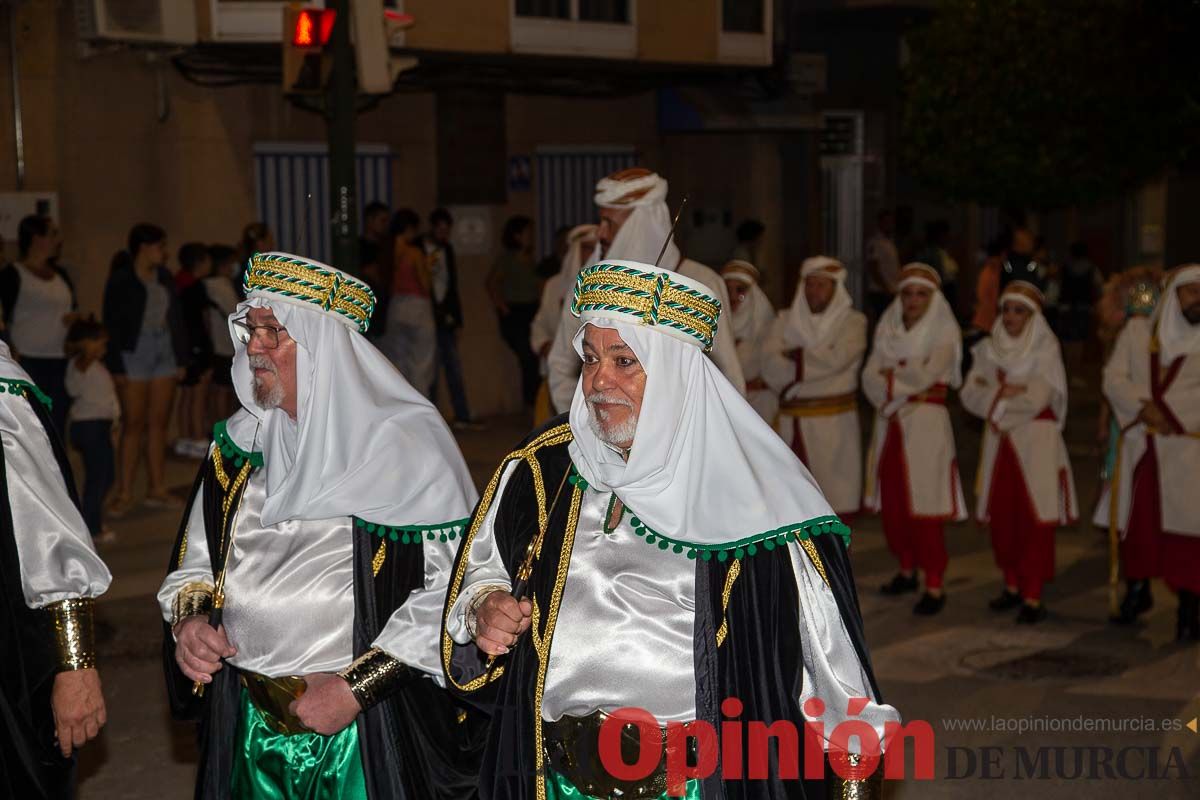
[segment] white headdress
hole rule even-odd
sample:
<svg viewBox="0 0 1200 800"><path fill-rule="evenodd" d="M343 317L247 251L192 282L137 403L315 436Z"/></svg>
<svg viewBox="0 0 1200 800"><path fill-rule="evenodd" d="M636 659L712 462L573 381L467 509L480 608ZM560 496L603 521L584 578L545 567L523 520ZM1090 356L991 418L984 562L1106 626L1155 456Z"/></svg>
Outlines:
<svg viewBox="0 0 1200 800"><path fill-rule="evenodd" d="M597 183L594 199L596 205L602 208L632 209L632 213L621 226L605 254L605 260L615 259L654 263L671 229L671 216L666 202L668 182L657 174L637 167L602 179ZM672 239L658 263L670 270L676 269L681 260L681 253Z"/></svg>
<svg viewBox="0 0 1200 800"><path fill-rule="evenodd" d="M575 439L570 446L571 457L583 480L600 491L614 491L637 518L635 528L658 547L719 560L747 555L820 532L848 533L799 459L703 353L721 309L703 284L643 263L605 261L581 272L572 308L583 324L573 343L580 354L588 325L615 329L636 355L648 376L634 443L627 461L592 432L581 384L576 390L569 418Z"/></svg>
<svg viewBox="0 0 1200 800"><path fill-rule="evenodd" d="M283 410L262 408L255 402L246 347L236 336L232 377L242 408L227 422L226 431L236 445L246 451L261 450L265 462L267 497L261 517L268 526L289 519L326 519L350 515L384 525L455 534L471 512L478 497L462 457L442 417L361 333L369 322L374 299L366 285L331 267L283 253L255 254L243 278L248 297L231 316L231 322L252 307L269 307L297 345L297 420L292 420ZM351 313L347 300L366 304L365 314Z"/></svg>
<svg viewBox="0 0 1200 800"><path fill-rule="evenodd" d="M1170 365L1177 357L1200 353L1200 325L1190 324L1183 315L1176 289L1181 286L1200 282L1200 264L1180 266L1170 278L1155 312L1155 327L1159 349L1160 360L1164 367Z"/></svg>
<svg viewBox="0 0 1200 800"><path fill-rule="evenodd" d="M813 347L827 341L828 337L839 332L846 317L853 309L852 299L845 287L846 271L841 262L827 256L819 255L803 260L800 275L800 283L786 318L786 326L783 332L783 342L788 349ZM835 293L828 306L820 313L815 313L810 309L804 289L804 281L811 275L820 275L836 282Z"/></svg>
<svg viewBox="0 0 1200 800"><path fill-rule="evenodd" d="M751 263L741 260L731 260L725 264L720 273L723 279L735 281L748 287L745 301L728 315L735 341L739 343L758 335L768 327L775 317L775 310L769 299L758 284L760 273ZM743 370L747 369L749 365L743 361ZM757 364L754 369L757 374Z"/></svg>
<svg viewBox="0 0 1200 800"><path fill-rule="evenodd" d="M929 308L912 328L906 328L903 322L902 300L898 294L882 315L874 335L874 347L884 367L894 367L902 361L921 360L928 356L937 343L947 340L954 342L955 357L939 380L953 388L958 388L962 384L961 365L962 334L953 312L941 291L941 280L936 270L928 265L914 261L901 270L897 288L901 290L908 285L922 285L934 290Z"/></svg>

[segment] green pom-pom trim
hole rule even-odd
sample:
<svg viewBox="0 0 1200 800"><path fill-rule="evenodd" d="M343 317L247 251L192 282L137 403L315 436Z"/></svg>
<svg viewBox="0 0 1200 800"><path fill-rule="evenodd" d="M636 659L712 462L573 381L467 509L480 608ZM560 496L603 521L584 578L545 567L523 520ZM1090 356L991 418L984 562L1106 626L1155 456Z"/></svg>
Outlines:
<svg viewBox="0 0 1200 800"><path fill-rule="evenodd" d="M2 378L0 382L0 393L8 393L17 396L23 396L31 393L48 411L53 409L53 400L33 383L25 380L12 378Z"/></svg>
<svg viewBox="0 0 1200 800"><path fill-rule="evenodd" d="M678 555L686 552L688 559L694 559L698 556L704 560L711 560L714 552L721 563L732 557L738 560L756 555L763 551L770 552L790 542L809 540L812 536L834 534L841 536L848 548L851 530L835 516L824 517L780 528L742 539L716 544L700 544L666 536L648 527L640 517L632 515L630 519L634 533L649 544L655 544L662 550L670 550Z"/></svg>
<svg viewBox="0 0 1200 800"><path fill-rule="evenodd" d="M226 459L234 459L235 466L240 469L248 460L253 468L262 468L265 464L262 452L248 452L241 448L228 434L226 420L221 420L214 425L213 432L214 444Z"/></svg>
<svg viewBox="0 0 1200 800"><path fill-rule="evenodd" d="M392 526L371 522L358 517L353 517L353 527L363 531L368 535L372 535L403 544L420 544L425 540L439 540L443 542L454 540L464 531L469 519L466 518L432 525L420 526Z"/></svg>

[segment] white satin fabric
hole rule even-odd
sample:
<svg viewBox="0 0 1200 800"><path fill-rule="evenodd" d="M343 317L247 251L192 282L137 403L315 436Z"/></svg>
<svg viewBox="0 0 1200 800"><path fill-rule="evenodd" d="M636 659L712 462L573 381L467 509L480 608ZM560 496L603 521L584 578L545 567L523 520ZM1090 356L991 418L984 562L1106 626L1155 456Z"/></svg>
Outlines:
<svg viewBox="0 0 1200 800"><path fill-rule="evenodd" d="M264 409L255 402L245 344L234 338L233 384L243 407L227 423L228 434L244 449L250 450L256 438L265 458L267 495L262 517L268 526L287 520L321 520L353 514L373 522L391 525L434 525L468 518L478 496L456 443L440 414L353 325L331 312L269 292L255 291L236 309L230 320L252 307L269 307L297 345L297 419L293 421L281 409Z"/></svg>
<svg viewBox="0 0 1200 800"><path fill-rule="evenodd" d="M78 509L71 501L48 435L30 404L39 400L5 393L0 395L0 437L2 441L7 493L19 563L23 595L28 608L39 608L66 599L99 597L111 584L111 574L96 552L86 525ZM28 375L12 359L7 345L0 343L0 376L32 383Z"/></svg>
<svg viewBox="0 0 1200 800"><path fill-rule="evenodd" d="M565 715L584 716L598 709L610 712L626 705L646 709L662 722L696 719L694 661L695 563L684 557L664 553L648 545L630 528L628 509L612 534L603 532L611 494L590 490L585 493L551 651L542 708L543 719L553 721Z"/></svg>
<svg viewBox="0 0 1200 800"><path fill-rule="evenodd" d="M231 549L226 563L224 623L229 641L239 652L228 661L241 669L275 677L337 671L352 662L354 609L353 537L369 535L354 528L350 516L321 520L291 520L273 525L263 524L262 513L266 497L266 476L261 469L251 474L235 518ZM414 591L404 605L395 612L373 644L442 684L438 639L442 607L455 543L425 540L425 586ZM188 513L187 549L182 567L170 573L157 593L163 618L170 621L173 600L185 583L215 584L205 532L203 505L199 495Z"/></svg>
<svg viewBox="0 0 1200 800"><path fill-rule="evenodd" d="M1162 298L1155 311L1155 320L1161 363L1167 367L1179 356L1200 354L1200 324L1194 325L1188 322L1182 313L1176 289L1182 286L1200 282L1200 264L1192 264L1179 267L1171 277L1163 293Z"/></svg>
<svg viewBox="0 0 1200 800"><path fill-rule="evenodd" d="M636 434L628 461L596 436L589 424L581 383L574 398L569 420L575 438L569 447L573 462L590 485L601 491L615 491L635 515L652 530L696 544L720 545L834 514L809 472L790 449L705 357L698 344L689 344L647 326L593 317L584 312L584 324L574 343L579 354L587 325L615 329L634 352L648 376Z"/></svg>
<svg viewBox="0 0 1200 800"><path fill-rule="evenodd" d="M650 710L661 722L695 719L695 685L694 662L695 561L649 546L630 530L630 509L612 534L603 533L611 494L590 488L585 491L568 574L551 647L542 712L546 721L632 705ZM832 731L847 715L848 701L857 697L874 697L840 616L834 596L798 543L788 544L799 597L804 672L799 702L818 696L826 703L825 731ZM495 525L498 509L516 465L515 461L503 472L494 501L473 540L462 592L447 617L447 633L459 644L469 643L464 614L478 591L489 586L509 587L508 574L495 545ZM896 708L871 701L859 715L883 737L885 722L901 720Z"/></svg>

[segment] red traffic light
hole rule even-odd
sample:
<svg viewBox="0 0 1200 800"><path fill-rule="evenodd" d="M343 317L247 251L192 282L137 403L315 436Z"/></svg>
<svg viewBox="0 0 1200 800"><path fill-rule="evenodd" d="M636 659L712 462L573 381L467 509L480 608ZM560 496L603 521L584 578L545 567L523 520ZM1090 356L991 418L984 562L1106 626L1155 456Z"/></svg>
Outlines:
<svg viewBox="0 0 1200 800"><path fill-rule="evenodd" d="M336 11L319 9L303 9L296 15L291 41L293 46L306 48L315 47L321 47L327 44L330 38L336 17Z"/></svg>

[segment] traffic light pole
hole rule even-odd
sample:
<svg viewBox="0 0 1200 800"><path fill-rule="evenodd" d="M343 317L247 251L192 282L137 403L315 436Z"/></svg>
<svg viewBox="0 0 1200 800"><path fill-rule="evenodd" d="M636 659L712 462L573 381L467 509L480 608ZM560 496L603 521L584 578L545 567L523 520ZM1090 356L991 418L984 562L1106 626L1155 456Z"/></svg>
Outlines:
<svg viewBox="0 0 1200 800"><path fill-rule="evenodd" d="M326 5L337 13L336 20L331 34L332 66L327 99L326 113L329 161L332 260L335 267L352 274L358 274L357 202L355 128L357 87L355 72L355 56L351 39L351 17L350 0L329 0Z"/></svg>

